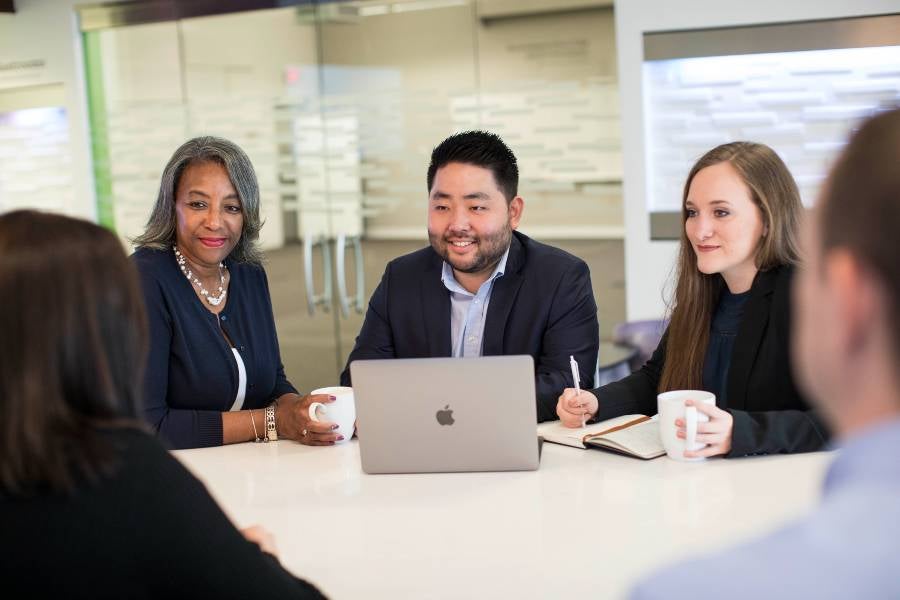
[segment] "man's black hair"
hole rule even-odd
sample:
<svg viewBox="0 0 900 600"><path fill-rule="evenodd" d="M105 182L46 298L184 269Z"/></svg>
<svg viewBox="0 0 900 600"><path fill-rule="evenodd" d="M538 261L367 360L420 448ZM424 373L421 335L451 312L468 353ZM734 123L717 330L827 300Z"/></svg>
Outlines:
<svg viewBox="0 0 900 600"><path fill-rule="evenodd" d="M480 167L491 170L498 187L509 203L517 194L518 178L518 170L516 157L498 135L484 131L468 131L451 135L433 149L427 175L427 184L429 193L431 192L436 172L447 164L456 162Z"/></svg>

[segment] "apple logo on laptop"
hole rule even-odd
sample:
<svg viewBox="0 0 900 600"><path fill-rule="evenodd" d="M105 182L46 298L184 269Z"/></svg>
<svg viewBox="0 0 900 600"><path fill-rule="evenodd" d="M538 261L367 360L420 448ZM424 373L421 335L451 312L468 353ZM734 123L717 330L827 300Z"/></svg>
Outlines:
<svg viewBox="0 0 900 600"><path fill-rule="evenodd" d="M449 403L443 410L436 411L436 417L439 424L443 426L445 425L449 426L454 424L455 421L452 415L453 410L449 408Z"/></svg>

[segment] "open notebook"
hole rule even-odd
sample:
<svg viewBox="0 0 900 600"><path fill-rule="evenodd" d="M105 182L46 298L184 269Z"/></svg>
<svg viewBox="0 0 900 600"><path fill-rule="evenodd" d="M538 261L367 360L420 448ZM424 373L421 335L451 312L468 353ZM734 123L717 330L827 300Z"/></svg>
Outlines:
<svg viewBox="0 0 900 600"><path fill-rule="evenodd" d="M579 428L569 428L556 421L538 424L538 435L546 441L581 448L592 446L644 459L651 459L665 454L660 435L657 418L643 415L626 415Z"/></svg>

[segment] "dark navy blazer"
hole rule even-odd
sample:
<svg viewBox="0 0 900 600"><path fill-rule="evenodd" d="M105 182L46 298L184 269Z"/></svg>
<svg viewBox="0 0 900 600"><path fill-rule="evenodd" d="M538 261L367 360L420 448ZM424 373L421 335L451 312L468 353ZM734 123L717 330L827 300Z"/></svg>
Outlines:
<svg viewBox="0 0 900 600"><path fill-rule="evenodd" d="M539 421L556 419L557 400L563 389L573 385L569 359L572 354L578 362L583 388L592 388L599 343L599 329L589 270L584 261L559 249L539 243L518 232L514 232L504 275L495 281L486 317L482 355L532 355L535 364L537 411ZM441 280L443 260L429 246L391 261L370 300L365 320L341 377L342 385L350 385L349 363L358 359L451 357L451 308L450 293Z"/></svg>

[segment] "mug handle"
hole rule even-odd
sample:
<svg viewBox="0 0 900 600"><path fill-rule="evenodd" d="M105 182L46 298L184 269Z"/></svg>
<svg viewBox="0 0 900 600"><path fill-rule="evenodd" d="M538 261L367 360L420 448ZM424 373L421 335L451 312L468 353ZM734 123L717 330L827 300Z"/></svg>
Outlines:
<svg viewBox="0 0 900 600"><path fill-rule="evenodd" d="M311 420L315 422L320 422L316 410L321 407L323 408L326 406L320 402L313 402L308 408L308 415Z"/></svg>
<svg viewBox="0 0 900 600"><path fill-rule="evenodd" d="M696 440L698 420L697 410L695 406L690 406L685 408L686 438L686 449L690 451L694 451L696 444Z"/></svg>

